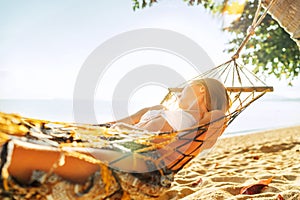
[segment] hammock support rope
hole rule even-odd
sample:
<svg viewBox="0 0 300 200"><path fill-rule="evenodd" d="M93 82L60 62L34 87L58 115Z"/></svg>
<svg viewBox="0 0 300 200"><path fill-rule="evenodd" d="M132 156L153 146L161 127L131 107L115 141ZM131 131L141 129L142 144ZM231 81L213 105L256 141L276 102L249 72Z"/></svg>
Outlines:
<svg viewBox="0 0 300 200"><path fill-rule="evenodd" d="M232 59L236 59L238 58L241 51L247 43L251 37L252 36L255 34L255 30L260 24L267 14L268 11L272 6L275 2L275 0L271 0L269 4L261 16L258 15L260 15L259 11L260 13L262 6L261 0L260 0L255 15L253 19L252 24L248 29L248 33L240 45L236 52L233 56Z"/></svg>

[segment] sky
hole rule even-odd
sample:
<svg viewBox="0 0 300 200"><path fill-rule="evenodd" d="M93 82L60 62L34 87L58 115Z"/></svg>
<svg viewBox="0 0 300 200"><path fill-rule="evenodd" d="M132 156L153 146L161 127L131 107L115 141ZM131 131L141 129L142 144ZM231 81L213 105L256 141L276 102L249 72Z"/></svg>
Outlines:
<svg viewBox="0 0 300 200"><path fill-rule="evenodd" d="M131 0L113 0L107 1L91 0L87 1L79 0L54 0L48 1L28 0L24 1L10 0L0 0L0 99L72 99L75 85L78 75L83 65L91 53L99 46L114 36L128 31L146 28L157 28L171 30L184 35L194 41L202 47L215 64L220 64L228 60L230 56L223 52L229 36L221 30L224 18L213 16L200 6L191 7L186 5L182 0L162 1L152 7L133 12ZM168 66L181 74L187 79L197 75L196 71L184 61L173 55L164 52L148 51L130 53L113 62L100 81L102 85L97 87L95 99L110 99L114 88L126 73L133 70L134 66L144 65L152 63ZM288 88L286 84L270 78L271 84L275 84L278 89L276 95L282 95L296 99L300 83L298 79L294 82L296 87ZM148 92L141 90L131 95L142 99L145 93L156 90L158 87L143 87ZM156 94L161 95L162 91Z"/></svg>

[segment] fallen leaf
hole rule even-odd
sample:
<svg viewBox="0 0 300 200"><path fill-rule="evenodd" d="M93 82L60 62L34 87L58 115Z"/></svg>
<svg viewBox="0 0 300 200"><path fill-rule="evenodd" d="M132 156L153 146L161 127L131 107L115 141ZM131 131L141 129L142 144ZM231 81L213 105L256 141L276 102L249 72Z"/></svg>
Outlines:
<svg viewBox="0 0 300 200"><path fill-rule="evenodd" d="M284 200L284 199L281 194L278 194L277 199L280 200Z"/></svg>
<svg viewBox="0 0 300 200"><path fill-rule="evenodd" d="M198 180L192 183L193 188L194 187L201 183L202 183L202 178L199 178Z"/></svg>
<svg viewBox="0 0 300 200"><path fill-rule="evenodd" d="M260 181L259 180L259 184L266 184L266 185L270 184L273 178L274 177L272 177L268 179L264 179Z"/></svg>
<svg viewBox="0 0 300 200"><path fill-rule="evenodd" d="M214 169L215 167L216 169L219 165L219 163L215 163Z"/></svg>
<svg viewBox="0 0 300 200"><path fill-rule="evenodd" d="M264 188L268 186L268 185L272 180L272 176L271 178L262 180L257 183L258 184L253 184L246 186L241 189L240 194L246 194L251 195L261 193L261 192Z"/></svg>
<svg viewBox="0 0 300 200"><path fill-rule="evenodd" d="M253 156L254 161L255 160L259 160L260 157L258 156Z"/></svg>

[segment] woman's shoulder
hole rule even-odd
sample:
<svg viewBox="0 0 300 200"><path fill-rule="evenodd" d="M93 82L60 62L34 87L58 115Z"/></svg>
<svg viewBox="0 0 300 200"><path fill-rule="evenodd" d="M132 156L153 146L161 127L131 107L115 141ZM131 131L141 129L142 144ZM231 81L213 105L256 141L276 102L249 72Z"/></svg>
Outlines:
<svg viewBox="0 0 300 200"><path fill-rule="evenodd" d="M219 110L211 110L213 111L206 112L203 117L199 122L201 124L205 124L225 117L225 113L223 111Z"/></svg>
<svg viewBox="0 0 300 200"><path fill-rule="evenodd" d="M209 112L206 113L209 115L214 118L224 117L225 115L225 113L223 111L219 110L213 110Z"/></svg>

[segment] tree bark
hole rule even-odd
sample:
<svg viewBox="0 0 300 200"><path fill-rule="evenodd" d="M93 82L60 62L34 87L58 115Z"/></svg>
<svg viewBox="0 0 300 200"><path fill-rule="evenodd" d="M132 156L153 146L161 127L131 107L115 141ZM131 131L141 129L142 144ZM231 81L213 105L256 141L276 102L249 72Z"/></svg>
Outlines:
<svg viewBox="0 0 300 200"><path fill-rule="evenodd" d="M291 37L297 44L300 51L300 0L274 0L275 2L274 3L268 12L280 25L282 27L289 33ZM269 4L271 0L262 0L262 3L265 8L268 4Z"/></svg>

